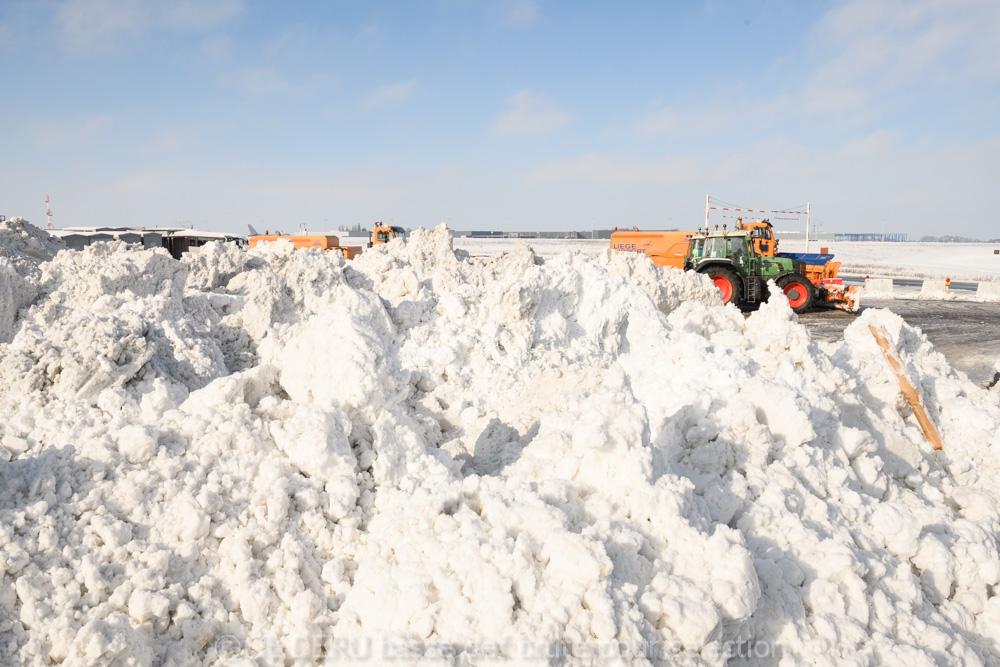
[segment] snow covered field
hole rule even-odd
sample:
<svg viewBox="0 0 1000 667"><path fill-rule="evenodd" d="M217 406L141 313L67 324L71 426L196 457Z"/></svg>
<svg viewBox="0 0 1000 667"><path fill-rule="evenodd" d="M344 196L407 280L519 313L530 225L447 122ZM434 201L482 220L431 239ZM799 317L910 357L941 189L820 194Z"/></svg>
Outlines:
<svg viewBox="0 0 1000 667"><path fill-rule="evenodd" d="M556 254L557 241L474 260L453 249L448 230L421 231L355 259L270 244L248 253L214 243L176 263L164 253L106 245L60 254L41 230L8 221L0 235L0 663L89 665L350 663L444 665L541 664L964 664L1000 664L1000 388L982 389L954 370L924 337L886 309L867 309L837 343L817 344L780 298L747 317L727 306L704 276L656 271L645 258L593 248L588 254ZM932 452L867 326L884 326L944 440L944 450Z"/></svg>
<svg viewBox="0 0 1000 667"><path fill-rule="evenodd" d="M1000 244L970 243L857 243L811 242L809 251L816 252L827 246L837 261L842 261L841 272L846 275L870 275L874 277L945 278L974 282L1000 282L1000 254L994 254L994 250L1000 250ZM805 242L781 242L779 250L789 252L805 252Z"/></svg>

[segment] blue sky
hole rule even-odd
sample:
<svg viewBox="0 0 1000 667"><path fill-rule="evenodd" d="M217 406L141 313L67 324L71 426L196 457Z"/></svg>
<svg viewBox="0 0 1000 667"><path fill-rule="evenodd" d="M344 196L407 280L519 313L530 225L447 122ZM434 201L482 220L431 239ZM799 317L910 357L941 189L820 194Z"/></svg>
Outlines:
<svg viewBox="0 0 1000 667"><path fill-rule="evenodd" d="M0 0L0 213L45 225L45 195L51 195L54 225L179 225L244 233L247 225L295 232L303 222L313 232L380 220L412 228L446 222L455 229L696 228L704 219L705 195L751 208L782 209L811 203L814 221L822 231L878 231L1000 238L992 213L1000 203L1000 4L993 0L845 0L841 2L452 0L281 2L244 0Z"/></svg>

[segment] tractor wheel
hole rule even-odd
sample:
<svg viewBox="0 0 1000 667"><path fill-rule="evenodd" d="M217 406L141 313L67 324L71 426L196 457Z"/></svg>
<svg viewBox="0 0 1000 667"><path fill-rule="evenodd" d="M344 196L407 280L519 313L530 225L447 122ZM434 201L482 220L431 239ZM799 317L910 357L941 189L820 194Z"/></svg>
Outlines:
<svg viewBox="0 0 1000 667"><path fill-rule="evenodd" d="M790 306L795 313L802 313L806 311L811 307L813 302L814 288L811 282L806 278L799 274L791 274L781 278L777 282L778 287L782 289L788 299Z"/></svg>
<svg viewBox="0 0 1000 667"><path fill-rule="evenodd" d="M738 303L741 297L742 287L740 278L732 271L721 267L719 268L711 268L704 272L713 282L719 290L724 304L734 303Z"/></svg>

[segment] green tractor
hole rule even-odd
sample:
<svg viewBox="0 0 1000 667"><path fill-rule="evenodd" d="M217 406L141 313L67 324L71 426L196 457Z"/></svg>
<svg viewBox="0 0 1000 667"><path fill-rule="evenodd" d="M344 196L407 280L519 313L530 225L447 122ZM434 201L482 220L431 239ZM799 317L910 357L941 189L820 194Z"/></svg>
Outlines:
<svg viewBox="0 0 1000 667"><path fill-rule="evenodd" d="M756 304L766 300L769 294L766 283L772 279L785 293L794 312L801 313L809 309L818 295L812 282L803 275L802 263L786 257L765 257L756 252L749 232L744 230L696 235L691 238L684 265L686 270L692 270L709 276L720 291L724 303L738 303L742 300L749 304Z"/></svg>

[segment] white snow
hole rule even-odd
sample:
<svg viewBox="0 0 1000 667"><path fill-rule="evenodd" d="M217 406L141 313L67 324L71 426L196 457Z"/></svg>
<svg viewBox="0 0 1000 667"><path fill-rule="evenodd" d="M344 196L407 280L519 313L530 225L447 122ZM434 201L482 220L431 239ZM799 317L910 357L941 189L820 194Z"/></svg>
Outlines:
<svg viewBox="0 0 1000 667"><path fill-rule="evenodd" d="M867 309L833 345L815 343L782 299L775 298L748 317L726 306L705 277L655 269L646 257L601 251L542 257L521 243L504 255L470 259L441 228L373 249L353 261L276 242L247 253L215 243L177 263L164 253L105 243L45 260L11 243L4 278L6 337L0 343L0 662L134 665L342 663L457 664L775 664L995 664L1000 661L1000 505L1000 392L982 389L952 369L926 338L887 310ZM944 451L932 453L867 325L883 325L944 439Z"/></svg>
<svg viewBox="0 0 1000 667"><path fill-rule="evenodd" d="M897 242L893 243L863 242L839 242L814 241L809 244L811 252L819 252L823 246L835 255L835 260L842 262L841 273L845 275L869 275L873 277L901 277L935 279L947 279L976 282L1000 282L1000 254L993 253L1000 248L1000 244L978 243L945 243ZM781 241L780 252L805 252L805 241Z"/></svg>

